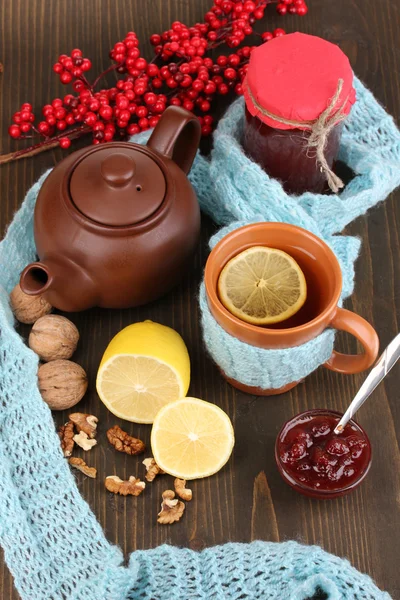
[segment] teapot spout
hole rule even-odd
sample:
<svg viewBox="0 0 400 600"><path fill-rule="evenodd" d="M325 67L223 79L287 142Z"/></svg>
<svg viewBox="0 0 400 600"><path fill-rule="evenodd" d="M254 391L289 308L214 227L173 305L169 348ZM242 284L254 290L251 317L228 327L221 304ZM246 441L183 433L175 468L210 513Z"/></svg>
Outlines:
<svg viewBox="0 0 400 600"><path fill-rule="evenodd" d="M35 262L27 266L23 271L20 278L20 286L23 292L29 295L41 295L49 289L53 281L53 277L48 267L43 262Z"/></svg>

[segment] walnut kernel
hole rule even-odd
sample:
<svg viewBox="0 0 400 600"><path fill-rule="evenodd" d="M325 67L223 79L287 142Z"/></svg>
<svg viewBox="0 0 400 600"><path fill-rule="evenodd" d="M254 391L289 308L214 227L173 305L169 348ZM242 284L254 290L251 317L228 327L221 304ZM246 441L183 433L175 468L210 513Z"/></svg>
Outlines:
<svg viewBox="0 0 400 600"><path fill-rule="evenodd" d="M107 430L107 437L110 443L114 446L116 450L120 452L124 452L129 455L135 455L144 452L145 448L144 442L139 439L133 437L124 431L117 425Z"/></svg>
<svg viewBox="0 0 400 600"><path fill-rule="evenodd" d="M96 436L98 419L96 416L88 414L80 413L73 413L68 416L71 422L77 427L78 433L82 431L87 434L88 437L92 439Z"/></svg>
<svg viewBox="0 0 400 600"><path fill-rule="evenodd" d="M38 374L38 378L39 388L43 399L49 406L53 410L64 410L70 408L79 402L86 392L88 383L86 374L82 367L71 361L60 359L43 364L39 367Z"/></svg>
<svg viewBox="0 0 400 600"><path fill-rule="evenodd" d="M76 349L79 338L79 332L75 325L68 319L59 315L47 315L38 319L34 324L30 333L28 343L30 348L39 355L40 359L46 362L59 359L70 359Z"/></svg>
<svg viewBox="0 0 400 600"><path fill-rule="evenodd" d="M27 324L35 323L35 321L51 312L52 306L41 296L32 296L24 293L18 283L12 291L10 295L10 301L11 307L16 318L19 322Z"/></svg>
<svg viewBox="0 0 400 600"><path fill-rule="evenodd" d="M177 478L174 481L174 488L176 493L182 500L187 501L191 501L192 499L192 490L188 488L186 488L186 480L185 480Z"/></svg>
<svg viewBox="0 0 400 600"><path fill-rule="evenodd" d="M89 439L88 435L83 431L79 431L81 432L73 437L74 442L84 450L87 451L91 450L91 448L97 444L97 440L93 439Z"/></svg>
<svg viewBox="0 0 400 600"><path fill-rule="evenodd" d="M161 510L158 514L158 523L163 524L171 524L177 521L179 521L182 516L185 509L185 504L181 501L175 498L175 493L171 490L167 490L163 492L162 497Z"/></svg>
<svg viewBox="0 0 400 600"><path fill-rule="evenodd" d="M108 476L105 480L105 486L107 490L115 494L119 494L125 496L129 495L138 496L142 493L145 488L146 484L138 479L132 476L126 481L122 480L117 476Z"/></svg>
<svg viewBox="0 0 400 600"><path fill-rule="evenodd" d="M70 457L72 453L74 446L74 439L73 441L74 433L74 424L70 421L64 425L59 428L58 434L60 438L61 443L61 447L63 451L64 457Z"/></svg>
<svg viewBox="0 0 400 600"><path fill-rule="evenodd" d="M164 472L157 464L154 459L150 457L143 460L142 463L146 468L146 472L147 470L145 477L148 482L152 482L155 478L158 475L165 474L165 470Z"/></svg>
<svg viewBox="0 0 400 600"><path fill-rule="evenodd" d="M82 458L72 457L68 461L71 466L76 469L80 471L90 478L96 478L97 474L97 469L93 467L89 467Z"/></svg>

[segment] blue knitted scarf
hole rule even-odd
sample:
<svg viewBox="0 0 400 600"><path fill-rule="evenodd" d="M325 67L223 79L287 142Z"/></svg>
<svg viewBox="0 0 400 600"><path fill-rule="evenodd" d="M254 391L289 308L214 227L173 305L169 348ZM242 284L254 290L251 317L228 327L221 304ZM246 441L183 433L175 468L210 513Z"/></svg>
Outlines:
<svg viewBox="0 0 400 600"><path fill-rule="evenodd" d="M324 592L329 600L390 600L389 595L378 590L369 577L358 572L345 560L332 556L315 546L306 547L294 542L275 543L227 544L198 552L166 546L151 550L134 552L125 567L121 551L107 541L98 522L79 492L61 450L50 410L42 400L37 385L38 358L16 333L8 295L18 280L20 271L36 257L33 230L33 209L44 175L30 190L0 246L0 540L17 588L23 600L171 600L230 599L307 600L319 590ZM344 133L341 157L358 174L340 196L319 196L304 194L297 198L286 195L278 182L263 177L261 186L261 170L245 158L237 142L243 108L240 100L231 107L217 129L211 161L198 156L191 174L203 210L221 224L237 221L251 222L258 219L290 222L306 227L329 242L340 259L344 273L344 297L352 291L353 266L359 247L358 240L334 235L350 221L387 195L400 181L400 136L391 119L362 85L356 81L358 101Z"/></svg>

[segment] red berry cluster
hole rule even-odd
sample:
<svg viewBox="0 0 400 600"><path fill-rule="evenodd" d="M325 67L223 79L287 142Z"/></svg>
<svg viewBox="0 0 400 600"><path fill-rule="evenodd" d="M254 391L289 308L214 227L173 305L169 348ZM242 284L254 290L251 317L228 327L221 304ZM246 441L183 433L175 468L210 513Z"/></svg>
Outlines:
<svg viewBox="0 0 400 600"><path fill-rule="evenodd" d="M43 118L36 125L31 105L26 103L13 117L13 123L9 128L9 135L14 138L31 137L33 131L43 138L41 142L32 148L14 153L16 158L40 146L53 145L56 141L64 148L68 148L74 138L91 131L94 145L116 139L122 139L155 126L168 105L181 106L196 113L201 123L203 136L210 135L214 118L209 114L215 95L227 95L231 90L240 95L250 56L254 46L240 46L246 37L252 33L255 22L263 18L265 9L273 0L214 0L214 4L206 14L203 22L190 27L178 21L173 22L170 29L160 34L153 34L150 39L155 51L155 57L149 62L141 55L138 38L134 32L129 32L123 40L116 43L110 53L113 64L90 84L85 75L91 68L91 60L84 58L81 49L74 49L70 55L61 55L53 67L63 84L72 84L74 94L67 94L63 99L57 98L42 108ZM304 0L280 0L276 6L279 13L293 12L304 14L308 11ZM114 86L97 90L98 82L110 71L115 71L121 76ZM223 44L234 50L229 55L209 56L209 52ZM279 28L271 32L267 31L260 35L263 43L286 33Z"/></svg>

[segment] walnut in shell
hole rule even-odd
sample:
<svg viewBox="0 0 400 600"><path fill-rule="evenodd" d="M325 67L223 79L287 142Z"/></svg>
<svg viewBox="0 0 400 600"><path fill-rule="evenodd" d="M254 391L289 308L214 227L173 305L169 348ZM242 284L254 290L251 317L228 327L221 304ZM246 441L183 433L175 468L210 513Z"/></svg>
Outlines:
<svg viewBox="0 0 400 600"><path fill-rule="evenodd" d="M39 389L43 399L49 406L53 410L62 410L69 409L80 401L86 392L88 383L86 374L83 368L77 364L71 361L61 359L43 364L39 367L38 374L38 379Z"/></svg>
<svg viewBox="0 0 400 600"><path fill-rule="evenodd" d="M143 441L139 439L133 437L124 431L117 425L107 430L107 437L110 443L120 452L124 452L130 455L135 455L144 452L145 448L145 445Z"/></svg>
<svg viewBox="0 0 400 600"><path fill-rule="evenodd" d="M41 317L51 312L52 306L41 296L32 296L24 293L18 283L12 291L10 295L10 301L11 307L16 318L20 323L30 324L34 323Z"/></svg>
<svg viewBox="0 0 400 600"><path fill-rule="evenodd" d="M69 464L74 468L80 471L90 478L96 478L97 474L97 472L96 468L88 466L83 459L75 457L73 457L69 459Z"/></svg>
<svg viewBox="0 0 400 600"><path fill-rule="evenodd" d="M185 504L181 501L175 498L175 493L171 490L167 490L163 492L162 497L161 511L158 513L158 517L157 521L161 524L171 524L177 521L179 521L182 516L185 509Z"/></svg>
<svg viewBox="0 0 400 600"><path fill-rule="evenodd" d="M38 319L34 324L30 333L28 342L31 349L38 354L41 360L46 362L61 359L69 359L75 351L79 340L79 332L75 325L68 319L59 315L46 315Z"/></svg>
<svg viewBox="0 0 400 600"><path fill-rule="evenodd" d="M97 432L97 428L98 418L93 415L81 413L73 413L69 415L70 421L75 425L79 433L82 431L91 439L95 438Z"/></svg>
<svg viewBox="0 0 400 600"><path fill-rule="evenodd" d="M126 496L129 495L138 496L142 493L145 488L146 484L138 479L132 476L126 481L122 480L117 476L108 476L105 480L105 486L107 490L115 494L118 494Z"/></svg>

